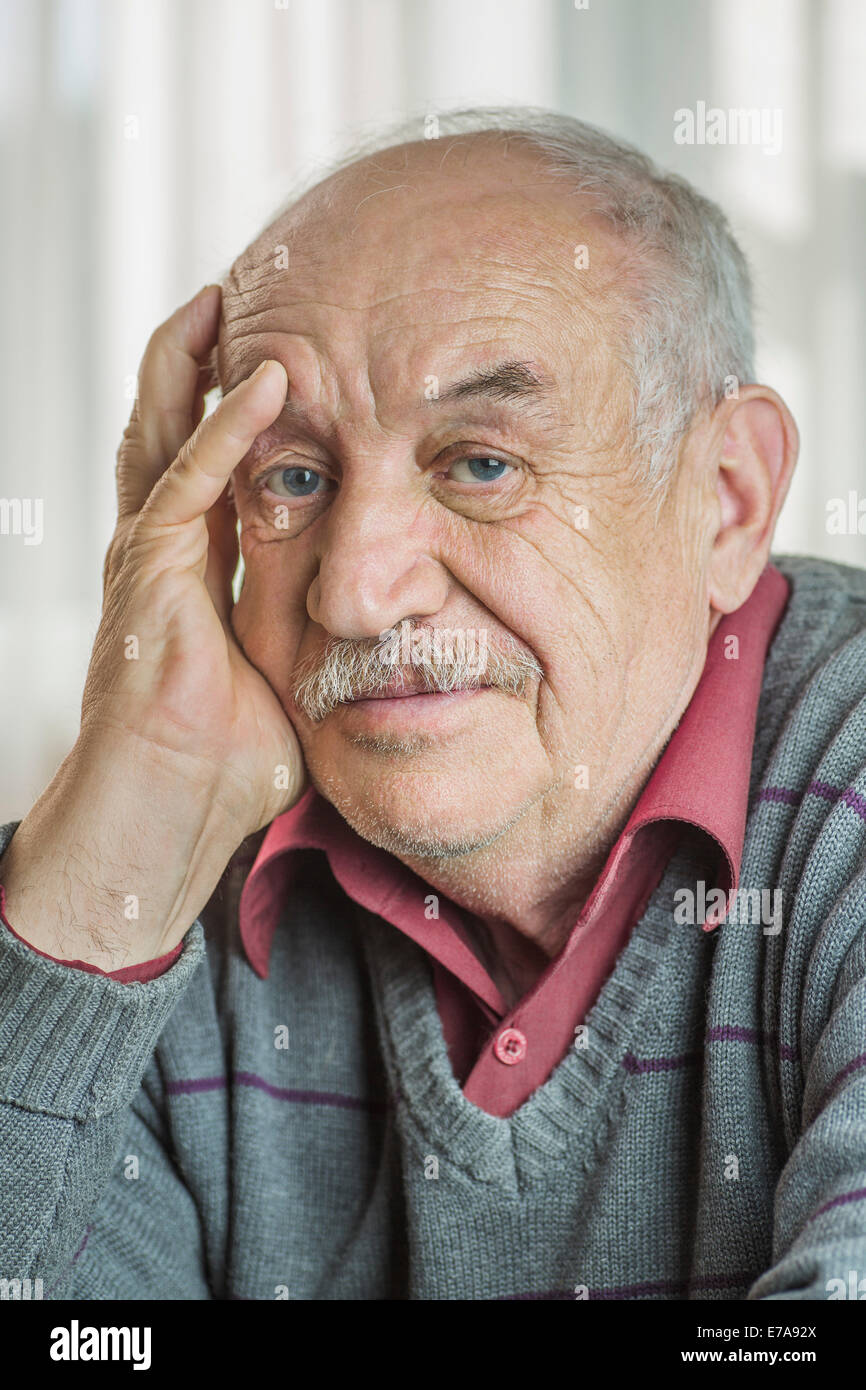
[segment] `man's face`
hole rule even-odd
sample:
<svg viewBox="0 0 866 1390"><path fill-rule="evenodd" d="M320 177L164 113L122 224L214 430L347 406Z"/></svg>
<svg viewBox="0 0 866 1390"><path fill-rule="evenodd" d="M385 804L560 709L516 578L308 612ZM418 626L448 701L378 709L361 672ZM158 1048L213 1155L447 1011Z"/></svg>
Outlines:
<svg viewBox="0 0 866 1390"><path fill-rule="evenodd" d="M670 712L700 674L709 613L700 571L709 541L698 524L700 482L679 478L658 520L634 474L628 434L631 401L616 316L624 255L588 210L513 148L507 161L482 140L445 150L445 141L421 144L351 168L309 195L240 257L225 288L218 371L227 390L267 357L282 361L289 377L288 407L253 447L233 477L246 577L232 620L243 649L279 695L297 730L312 781L364 837L408 857L468 852L533 822L585 835L614 802L652 740L670 732ZM333 637L368 645L406 621L468 632L492 651L514 644L541 667L517 693L497 688L353 700L314 721L293 700L300 672L315 666ZM576 246L589 247L590 268L576 266Z"/></svg>

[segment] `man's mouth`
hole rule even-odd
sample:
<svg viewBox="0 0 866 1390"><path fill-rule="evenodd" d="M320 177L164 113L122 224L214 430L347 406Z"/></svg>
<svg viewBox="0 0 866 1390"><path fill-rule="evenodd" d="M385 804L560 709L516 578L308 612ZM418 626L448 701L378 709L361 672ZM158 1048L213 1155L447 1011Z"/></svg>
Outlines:
<svg viewBox="0 0 866 1390"><path fill-rule="evenodd" d="M474 704L484 702L496 693L489 685L473 685L446 691L432 690L422 682L406 681L391 683L383 689L341 704L332 715L351 734L370 733L374 731L395 735L422 734L442 738L463 728Z"/></svg>
<svg viewBox="0 0 866 1390"><path fill-rule="evenodd" d="M385 686L367 694L356 696L350 703L363 703L367 701L403 699L427 696L443 697L471 693L477 690L490 688L487 685L475 682L444 691L433 688L421 676L405 675L396 677Z"/></svg>

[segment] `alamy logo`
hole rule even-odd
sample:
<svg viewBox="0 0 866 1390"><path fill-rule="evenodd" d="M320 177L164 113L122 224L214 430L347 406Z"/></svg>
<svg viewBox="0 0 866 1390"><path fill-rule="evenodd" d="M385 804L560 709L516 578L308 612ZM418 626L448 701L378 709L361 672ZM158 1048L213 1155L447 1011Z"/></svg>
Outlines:
<svg viewBox="0 0 866 1390"><path fill-rule="evenodd" d="M43 539L43 498L0 498L0 535L22 536L24 545L40 545Z"/></svg>
<svg viewBox="0 0 866 1390"><path fill-rule="evenodd" d="M709 928L726 922L732 925L763 924L763 935L774 936L780 932L782 924L782 893L780 889L751 889L737 888L728 893L720 888L707 889L706 882L699 880L694 888L681 888L674 892L674 919L677 924L692 925L703 925Z"/></svg>
<svg viewBox="0 0 866 1390"><path fill-rule="evenodd" d="M50 1357L56 1361L132 1361L134 1370L148 1370L151 1364L151 1327L103 1327L87 1326L81 1327L78 1320L72 1320L69 1327L55 1327L51 1334Z"/></svg>
<svg viewBox="0 0 866 1390"><path fill-rule="evenodd" d="M43 1300L43 1279L38 1277L32 1280L28 1277L23 1279L16 1278L10 1279L0 1277L0 1300L10 1300L14 1301L27 1300Z"/></svg>
<svg viewBox="0 0 866 1390"><path fill-rule="evenodd" d="M866 1300L866 1278L861 1278L859 1270L848 1270L847 1275L847 1281L840 1277L828 1279L825 1286L827 1291L828 1300L851 1300L862 1301Z"/></svg>
<svg viewBox="0 0 866 1390"><path fill-rule="evenodd" d="M764 154L778 155L782 147L782 111L778 108L739 108L725 109L707 106L705 101L699 100L694 108L679 108L674 114L674 140L676 144L697 145L749 145L760 146Z"/></svg>
<svg viewBox="0 0 866 1390"><path fill-rule="evenodd" d="M382 664L391 666L435 668L457 664L464 665L468 676L478 677L486 672L488 660L488 629L464 629L434 628L424 625L413 626L410 620L403 619L398 628L388 629L380 635L377 651Z"/></svg>

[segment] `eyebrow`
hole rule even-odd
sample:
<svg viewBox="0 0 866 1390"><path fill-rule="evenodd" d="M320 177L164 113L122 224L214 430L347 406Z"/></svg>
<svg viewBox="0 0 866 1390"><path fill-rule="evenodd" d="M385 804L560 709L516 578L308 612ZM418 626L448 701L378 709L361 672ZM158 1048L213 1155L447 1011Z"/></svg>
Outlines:
<svg viewBox="0 0 866 1390"><path fill-rule="evenodd" d="M475 398L485 398L503 402L519 400L530 401L540 405L555 391L555 384L549 376L540 373L527 361L508 360L487 368L482 368L451 384L424 403L429 406ZM308 423L308 415L303 405L287 398L278 418L292 421L301 427Z"/></svg>
<svg viewBox="0 0 866 1390"><path fill-rule="evenodd" d="M530 363L518 361L505 361L489 368L480 369L469 376L448 386L430 404L481 397L485 397L504 402L513 400L540 399L550 394L554 382L535 371Z"/></svg>

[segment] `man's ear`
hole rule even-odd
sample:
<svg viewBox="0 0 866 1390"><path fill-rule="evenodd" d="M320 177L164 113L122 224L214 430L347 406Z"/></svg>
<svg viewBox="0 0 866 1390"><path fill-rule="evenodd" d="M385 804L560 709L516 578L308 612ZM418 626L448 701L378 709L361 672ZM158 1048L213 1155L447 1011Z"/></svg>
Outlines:
<svg viewBox="0 0 866 1390"><path fill-rule="evenodd" d="M716 465L716 490L720 509L719 526L710 555L709 596L711 610L720 614L733 612L747 600L768 561L774 528L786 495L798 454L799 436L792 414L780 396L767 386L752 384L741 387L738 398L727 399L716 406L716 424L722 438Z"/></svg>

